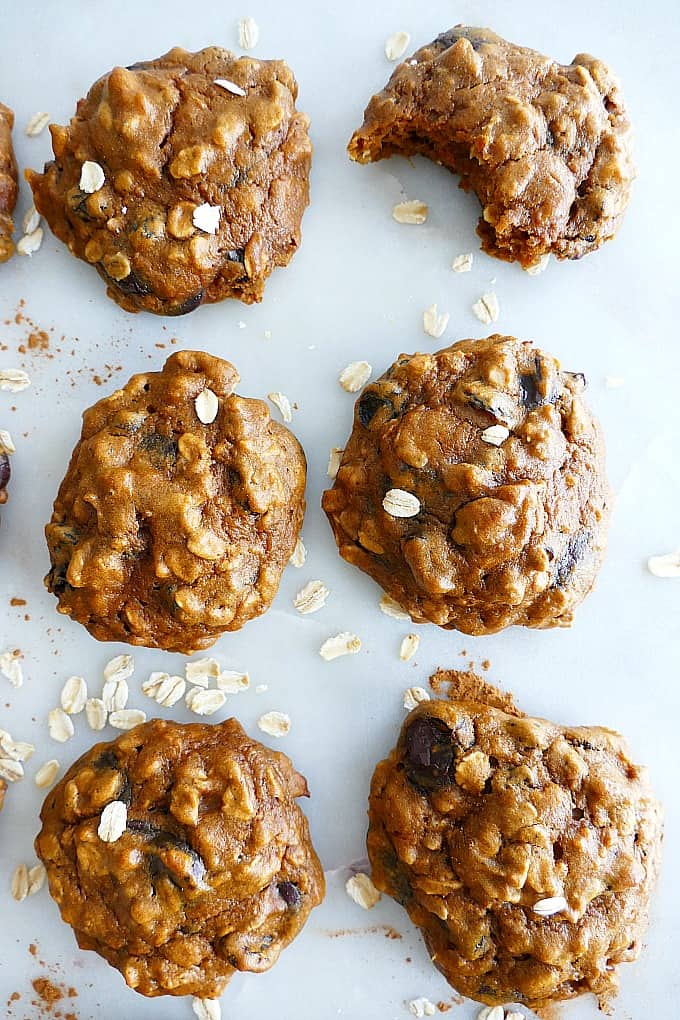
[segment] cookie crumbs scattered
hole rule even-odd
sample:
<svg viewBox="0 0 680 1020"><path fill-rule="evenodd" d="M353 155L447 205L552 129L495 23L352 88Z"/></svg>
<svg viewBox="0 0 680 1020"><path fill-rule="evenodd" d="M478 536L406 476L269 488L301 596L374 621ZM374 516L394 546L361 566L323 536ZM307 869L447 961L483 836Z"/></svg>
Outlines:
<svg viewBox="0 0 680 1020"><path fill-rule="evenodd" d="M512 694L503 691L484 680L472 671L448 670L440 669L430 677L429 684L433 691L439 696L453 701L458 700L465 700L482 703L518 717L525 715L516 707Z"/></svg>

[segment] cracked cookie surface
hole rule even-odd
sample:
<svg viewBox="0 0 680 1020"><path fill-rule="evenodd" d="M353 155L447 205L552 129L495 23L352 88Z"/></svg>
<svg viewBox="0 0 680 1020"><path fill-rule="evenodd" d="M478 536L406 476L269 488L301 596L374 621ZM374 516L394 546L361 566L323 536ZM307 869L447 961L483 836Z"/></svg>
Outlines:
<svg viewBox="0 0 680 1020"><path fill-rule="evenodd" d="M637 958L647 925L649 903L661 856L662 814L643 769L632 762L623 737L601 727L567 727L525 716L511 705L502 710L492 698L485 701L453 696L453 701L424 701L406 717L396 748L376 767L371 786L367 843L374 884L400 902L421 931L433 962L458 992L489 1005L519 1002L532 1009L592 991L604 1007L618 988L617 965ZM433 681L456 675L442 671Z"/></svg>
<svg viewBox="0 0 680 1020"><path fill-rule="evenodd" d="M0 102L0 263L7 261L14 253L14 244L12 238L14 228L13 215L18 196L18 174L12 141L12 130L14 123L14 116L12 110Z"/></svg>
<svg viewBox="0 0 680 1020"><path fill-rule="evenodd" d="M290 430L271 419L266 403L232 393L239 377L231 363L204 353L184 351L171 355L161 372L136 375L122 388L84 412L81 436L56 499L46 534L52 567L44 582L59 600L59 611L82 623L94 637L188 653L212 645L222 632L236 630L269 607L296 542L303 518L306 465L302 449ZM206 393L213 408L207 416L200 405Z"/></svg>
<svg viewBox="0 0 680 1020"><path fill-rule="evenodd" d="M236 971L262 972L270 968L302 928L312 908L322 902L325 878L310 839L308 823L295 798L309 795L306 782L286 756L250 739L234 718L219 725L183 724L153 719L110 742L97 744L81 757L47 796L41 812L42 825L35 847L47 870L50 892L82 949L93 949L120 971L130 987L147 996L170 994L216 998ZM115 801L126 805L125 829L114 842L105 842L98 833L103 808Z"/></svg>
<svg viewBox="0 0 680 1020"><path fill-rule="evenodd" d="M107 284L107 295L128 311L144 310L166 315L185 314L203 303L235 297L249 304L262 298L266 278L276 266L286 266L299 246L301 218L309 200L308 180L311 160L308 117L296 110L297 83L284 61L261 61L212 46L193 54L178 48L155 60L116 68L95 83L67 127L51 126L54 160L46 165L44 174L27 171L38 211L73 254L94 266ZM84 162L99 165L103 175L85 190L80 179ZM204 218L206 205L220 212L218 224Z"/></svg>
<svg viewBox="0 0 680 1020"><path fill-rule="evenodd" d="M623 218L635 174L631 150L631 131L618 79L602 61L579 53L569 65L562 65L536 51L509 43L487 29L457 26L423 47L396 68L385 88L370 100L362 124L349 143L350 158L364 164L396 154L423 154L460 175L462 188L476 192L484 211L478 227L483 249L494 257L520 262L525 269L538 264L545 255L574 259L594 250L613 237Z"/></svg>
<svg viewBox="0 0 680 1020"><path fill-rule="evenodd" d="M341 557L365 571L419 623L430 622L472 634L492 633L512 624L543 627L571 625L574 609L591 589L605 550L609 494L604 472L604 451L600 428L581 398L585 377L562 370L557 359L514 337L495 335L483 340L463 340L434 354L402 355L382 377L365 388L355 407L354 424L332 489L324 493L322 504L332 526ZM400 489L413 505L413 516L396 516L384 506L387 493Z"/></svg>

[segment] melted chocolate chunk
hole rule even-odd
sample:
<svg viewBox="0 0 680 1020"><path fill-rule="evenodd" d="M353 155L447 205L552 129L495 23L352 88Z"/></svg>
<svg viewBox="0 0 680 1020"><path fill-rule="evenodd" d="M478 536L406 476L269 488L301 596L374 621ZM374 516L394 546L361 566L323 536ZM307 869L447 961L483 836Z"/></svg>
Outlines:
<svg viewBox="0 0 680 1020"><path fill-rule="evenodd" d="M570 538L563 554L556 564L553 583L552 587L560 588L567 583L574 569L578 563L585 555L590 545L591 536L589 530L583 529Z"/></svg>
<svg viewBox="0 0 680 1020"><path fill-rule="evenodd" d="M389 413L385 416L385 421L395 417L394 407L391 401L386 398L381 396L373 391L367 391L362 395L357 404L357 416L362 426L368 427L374 417L381 409L385 409Z"/></svg>
<svg viewBox="0 0 680 1020"><path fill-rule="evenodd" d="M114 280L102 267L101 271L108 284L125 294L143 296L151 293L151 289L147 283L133 270L123 280Z"/></svg>
<svg viewBox="0 0 680 1020"><path fill-rule="evenodd" d="M140 443L141 448L148 453L150 461L157 467L162 468L174 465L177 459L178 447L176 440L172 437L165 436L159 433L153 432L142 437Z"/></svg>
<svg viewBox="0 0 680 1020"><path fill-rule="evenodd" d="M443 49L447 49L453 45L461 38L468 39L476 52L486 40L469 28L461 27L452 29L440 34L435 41L436 45Z"/></svg>
<svg viewBox="0 0 680 1020"><path fill-rule="evenodd" d="M520 392L520 403L528 410L532 410L540 406L546 402L539 390L539 383L543 380L541 359L536 355L535 362L535 369L533 373L522 373L519 378Z"/></svg>
<svg viewBox="0 0 680 1020"><path fill-rule="evenodd" d="M413 784L426 790L436 790L455 782L455 757L454 736L451 730L438 719L422 716L414 720L406 731L405 740L405 768L408 778Z"/></svg>
<svg viewBox="0 0 680 1020"><path fill-rule="evenodd" d="M289 881L285 881L278 884L278 890L279 894L286 904L292 910L296 910L300 905L302 898L300 891L297 885Z"/></svg>
<svg viewBox="0 0 680 1020"><path fill-rule="evenodd" d="M190 313L203 303L205 295L204 289L200 289L198 292L184 300L182 303L164 310L164 314L171 316L178 316Z"/></svg>

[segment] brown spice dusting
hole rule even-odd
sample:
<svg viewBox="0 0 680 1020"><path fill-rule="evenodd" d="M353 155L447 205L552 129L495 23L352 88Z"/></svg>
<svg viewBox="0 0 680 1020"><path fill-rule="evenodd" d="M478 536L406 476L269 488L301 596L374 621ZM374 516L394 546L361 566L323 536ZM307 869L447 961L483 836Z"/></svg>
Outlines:
<svg viewBox="0 0 680 1020"><path fill-rule="evenodd" d="M36 329L28 335L28 348L31 350L40 350L42 351L49 350L49 337L46 331Z"/></svg>
<svg viewBox="0 0 680 1020"><path fill-rule="evenodd" d="M403 938L402 934L393 927L386 924L379 924L379 925L357 928L346 928L334 930L328 929L323 929L323 933L331 938L336 938L348 936L360 936L377 934L382 935L391 940L400 940Z"/></svg>
<svg viewBox="0 0 680 1020"><path fill-rule="evenodd" d="M518 717L524 715L516 706L512 695L501 690L478 676L471 670L465 671L440 669L429 680L430 686L439 696L449 700L468 700L480 702Z"/></svg>

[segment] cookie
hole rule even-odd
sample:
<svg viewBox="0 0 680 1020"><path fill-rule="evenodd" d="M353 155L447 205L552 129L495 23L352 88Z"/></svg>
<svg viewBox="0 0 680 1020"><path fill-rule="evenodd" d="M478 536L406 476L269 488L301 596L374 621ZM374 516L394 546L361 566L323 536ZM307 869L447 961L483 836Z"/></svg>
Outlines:
<svg viewBox="0 0 680 1020"><path fill-rule="evenodd" d="M600 428L583 402L584 376L563 371L558 361L527 342L496 334L484 340L463 340L434 354L402 355L380 379L366 386L355 407L353 432L347 442L333 488L323 494L323 507L332 526L341 557L365 571L419 623L430 622L470 634L487 634L517 623L535 627L570 626L574 609L591 589L604 553L610 497L604 471L604 450Z"/></svg>
<svg viewBox="0 0 680 1020"><path fill-rule="evenodd" d="M364 164L398 153L407 156L421 153L460 176L460 186L477 194L483 210L478 229L484 251L498 258L519 262L525 269L537 265L550 253L561 259L578 259L613 237L621 224L635 174L631 150L631 131L618 79L604 63L586 54L578 54L570 65L563 65L535 51L508 42L487 29L459 26L442 34L397 67L383 91L372 98L365 112L364 122L349 142L350 158Z"/></svg>
<svg viewBox="0 0 680 1020"><path fill-rule="evenodd" d="M563 727L483 700L461 699L424 701L406 717L396 748L375 769L370 792L368 850L375 886L398 900L421 931L434 964L458 992L491 1006L518 1002L533 1010L592 991L604 1008L618 988L617 965L637 959L647 926L649 901L660 864L663 817L643 768L633 763L623 737L601 727Z"/></svg>
<svg viewBox="0 0 680 1020"><path fill-rule="evenodd" d="M271 419L266 403L232 393L239 378L232 364L204 353L184 351L173 354L160 372L141 374L84 413L82 432L55 501L51 522L45 528L52 567L44 582L59 600L59 611L82 623L98 641L120 641L187 653L209 647L224 632L238 629L269 607L296 542L303 518L306 463L302 448L289 430Z"/></svg>
<svg viewBox="0 0 680 1020"><path fill-rule="evenodd" d="M9 453L3 446L2 440L0 438L0 506L6 504L8 497L7 486L10 480L11 474L11 468L10 464Z"/></svg>
<svg viewBox="0 0 680 1020"><path fill-rule="evenodd" d="M12 238L14 228L13 219L13 213L18 199L18 183L17 166L14 154L11 134L14 123L14 116L12 111L6 106L0 102L0 263L6 262L14 253L14 244Z"/></svg>
<svg viewBox="0 0 680 1020"><path fill-rule="evenodd" d="M269 969L301 930L312 908L322 902L325 878L311 842L307 821L295 799L308 794L307 784L286 756L250 739L234 718L217 726L154 720L88 750L48 795L41 810L42 828L36 839L36 852L46 866L50 891L81 948L96 951L121 972L129 986L145 996L191 995L216 999L236 971L262 972Z"/></svg>
<svg viewBox="0 0 680 1020"><path fill-rule="evenodd" d="M265 281L275 267L287 265L300 243L302 214L309 201L308 181L311 158L307 116L296 110L297 83L285 62L238 57L217 46L193 54L176 47L161 58L111 70L94 84L67 127L50 126L55 159L47 164L43 174L27 171L37 209L74 255L94 266L107 285L107 295L129 312L144 310L164 315L180 315L206 303L235 297L249 304L262 299Z"/></svg>

